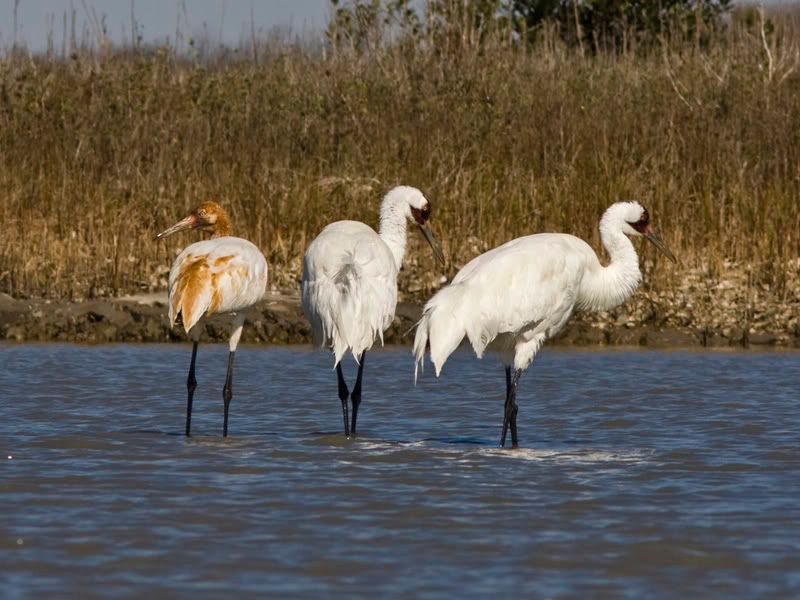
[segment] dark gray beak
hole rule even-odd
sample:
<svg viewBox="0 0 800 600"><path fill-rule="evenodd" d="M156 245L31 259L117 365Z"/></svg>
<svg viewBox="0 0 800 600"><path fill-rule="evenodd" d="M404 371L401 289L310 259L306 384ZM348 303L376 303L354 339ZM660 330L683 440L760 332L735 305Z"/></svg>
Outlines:
<svg viewBox="0 0 800 600"><path fill-rule="evenodd" d="M435 257L440 264L440 265L444 266L445 262L445 258L441 246L431 230L427 223L421 225L417 224L419 228L426 240L430 245Z"/></svg>
<svg viewBox="0 0 800 600"><path fill-rule="evenodd" d="M655 245L658 250L674 263L677 263L677 259L661 239L652 229L648 229L643 235L648 240Z"/></svg>

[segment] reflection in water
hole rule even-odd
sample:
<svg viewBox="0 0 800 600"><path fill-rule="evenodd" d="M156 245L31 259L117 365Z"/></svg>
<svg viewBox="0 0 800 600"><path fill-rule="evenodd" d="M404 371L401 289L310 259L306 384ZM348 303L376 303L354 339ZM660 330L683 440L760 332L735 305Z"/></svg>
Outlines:
<svg viewBox="0 0 800 600"><path fill-rule="evenodd" d="M373 353L366 376L358 439L346 440L338 433L341 415L329 355L300 349L245 347L239 353L229 439L220 437L226 346L200 346L192 439L182 437L187 352L183 346L122 346L0 345L0 588L5 596L142 593L264 593L288 595L358 594L453 595L525 594L531 595L795 596L800 590L800 405L797 401L800 355L790 353L579 352L545 351L528 373L519 398L521 450L497 449L502 410L502 368L491 359L476 361L469 353L455 355L439 381L428 372L413 387L413 364L407 348Z"/></svg>

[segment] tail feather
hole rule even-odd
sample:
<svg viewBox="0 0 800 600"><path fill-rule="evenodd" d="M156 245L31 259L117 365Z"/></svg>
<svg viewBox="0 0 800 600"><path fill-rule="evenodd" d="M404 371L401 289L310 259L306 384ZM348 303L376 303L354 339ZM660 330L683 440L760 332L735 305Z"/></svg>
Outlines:
<svg viewBox="0 0 800 600"><path fill-rule="evenodd" d="M187 334L207 311L211 303L211 280L206 260L202 258L182 264L179 272L171 283L169 313L170 325L174 327L178 314L181 315L184 328Z"/></svg>
<svg viewBox="0 0 800 600"><path fill-rule="evenodd" d="M463 304L464 286L456 284L447 287L439 291L425 306L422 317L418 323L414 341L415 367L415 383L417 376L417 370L423 367L425 350L429 349L431 362L433 363L436 375L438 378L447 359L458 346L467 333L464 323Z"/></svg>
<svg viewBox="0 0 800 600"><path fill-rule="evenodd" d="M338 364L341 358L351 344L351 340L357 339L360 322L358 318L361 306L361 299L357 283L358 273L353 263L347 262L334 277L333 282L337 292L334 300L338 309L332 311L332 315L338 334L338 340L334 340L335 363Z"/></svg>
<svg viewBox="0 0 800 600"><path fill-rule="evenodd" d="M419 371L424 370L424 355L428 345L429 333L429 326L430 316L428 312L423 312L423 317L416 323L416 330L413 348L413 352L415 357L414 384L416 385Z"/></svg>
<svg viewBox="0 0 800 600"><path fill-rule="evenodd" d="M348 257L333 278L303 282L303 306L314 330L315 343L319 346L330 345L335 357L335 365L339 363L344 354L350 350L357 361L363 352L371 347L377 336L383 345L383 331L384 323L377 289L373 289L371 282L361 276L358 266L353 257Z"/></svg>

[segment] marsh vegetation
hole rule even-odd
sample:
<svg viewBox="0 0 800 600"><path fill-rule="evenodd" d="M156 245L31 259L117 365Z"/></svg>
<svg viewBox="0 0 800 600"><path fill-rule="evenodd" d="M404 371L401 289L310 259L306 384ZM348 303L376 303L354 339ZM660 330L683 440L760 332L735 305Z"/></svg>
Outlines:
<svg viewBox="0 0 800 600"><path fill-rule="evenodd" d="M660 34L656 43L643 43L634 29L622 43L577 44L566 39L556 24L541 24L533 37L494 21L475 26L475 13L460 12L422 24L375 18L332 25L323 44L255 38L238 49L211 48L192 42L182 52L170 47L77 45L35 56L13 47L0 59L0 206L4 233L0 239L0 291L19 297L93 298L162 288L179 240L169 247L152 241L153 234L202 199L218 199L230 209L236 231L263 249L270 264L272 288L295 290L306 245L327 222L348 217L373 223L382 194L397 182L422 188L435 207L432 221L450 258L449 275L476 254L516 236L539 231L570 231L598 247L597 219L614 200L636 198L645 204L681 263L674 267L643 248L645 288L628 310L640 317L702 327L724 319L796 329L800 291L800 101L800 14L786 9L765 16L741 9L711 27L698 22L695 33ZM423 297L438 286L440 273L412 260L400 278L401 297Z"/></svg>

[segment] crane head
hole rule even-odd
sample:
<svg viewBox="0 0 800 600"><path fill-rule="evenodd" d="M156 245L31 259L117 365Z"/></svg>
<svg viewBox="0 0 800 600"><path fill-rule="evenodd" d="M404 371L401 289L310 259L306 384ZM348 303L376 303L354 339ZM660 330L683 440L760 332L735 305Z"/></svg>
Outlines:
<svg viewBox="0 0 800 600"><path fill-rule="evenodd" d="M432 209L431 204L420 191L414 188L408 188L415 193L409 193L408 197L408 201L411 217L430 246L436 259L441 265L445 265L445 258L440 243L433 233L428 223L430 218Z"/></svg>
<svg viewBox="0 0 800 600"><path fill-rule="evenodd" d="M199 229L209 231L216 235L222 233L227 234L230 229L230 221L226 212L217 202L207 201L201 204L197 207L186 217L155 236L156 240L162 239L180 231L191 229Z"/></svg>
<svg viewBox="0 0 800 600"><path fill-rule="evenodd" d="M654 230L650 222L648 210L637 201L630 202L618 203L621 207L624 213L623 218L623 232L628 235L633 236L639 236L643 237L655 245L658 250L674 263L678 260Z"/></svg>
<svg viewBox="0 0 800 600"><path fill-rule="evenodd" d="M424 209L419 209L412 208L412 214L415 221L421 232L426 240L430 245L436 259L443 267L446 262L443 251L439 242L433 233L427 221L430 215L431 209L429 202Z"/></svg>

